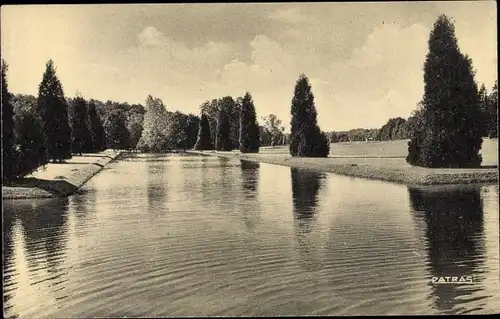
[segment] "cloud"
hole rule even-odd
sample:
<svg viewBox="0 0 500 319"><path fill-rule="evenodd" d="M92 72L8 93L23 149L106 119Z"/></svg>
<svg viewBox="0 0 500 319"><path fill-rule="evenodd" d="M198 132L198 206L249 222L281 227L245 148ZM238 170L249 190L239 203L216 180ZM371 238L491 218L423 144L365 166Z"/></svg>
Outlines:
<svg viewBox="0 0 500 319"><path fill-rule="evenodd" d="M354 50L345 62L339 62L320 59L320 55L314 51L305 53L296 47L285 46L265 35L258 35L250 43L252 50L252 62L244 63L236 59L224 66L219 75L221 82L230 87L251 90L254 94L254 100L258 112L272 111L285 122L289 121L289 109L295 83L300 73L304 73L309 77L316 103L319 124L324 129L345 129L359 126L372 127L381 126L391 117L408 117L423 93L422 68L427 48L427 40L429 29L418 23L405 28L395 24L388 24L375 27L362 46Z"/></svg>
<svg viewBox="0 0 500 319"><path fill-rule="evenodd" d="M291 102L295 83L301 72L309 77L316 100L319 125L326 130L341 130L356 127L380 127L391 117L410 115L423 92L423 67L429 33L433 22L441 12L454 17L459 46L463 52L469 54L477 71L476 80L490 88L497 76L496 15L493 2L438 3L385 3L250 4L236 4L145 6L2 6L2 55L10 66L8 75L9 87L13 92L35 94L48 58L53 58L66 94L71 96L77 90L94 98L143 103L148 93L162 98L167 107L197 113L199 105L204 101L226 95L239 96L248 90L252 94L259 117L273 112L285 123L289 123Z"/></svg>
<svg viewBox="0 0 500 319"><path fill-rule="evenodd" d="M166 39L162 33L158 31L155 27L150 26L146 28L145 28L142 32L138 34L138 38L141 45L144 46L162 46L166 44Z"/></svg>

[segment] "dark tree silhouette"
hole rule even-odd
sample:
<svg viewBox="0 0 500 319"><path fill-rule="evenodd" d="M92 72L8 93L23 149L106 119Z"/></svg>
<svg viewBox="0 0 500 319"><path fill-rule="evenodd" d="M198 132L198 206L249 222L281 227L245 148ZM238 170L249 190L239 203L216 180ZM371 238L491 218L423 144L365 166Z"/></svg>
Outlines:
<svg viewBox="0 0 500 319"><path fill-rule="evenodd" d="M329 142L325 134L321 132L317 124L317 114L314 102L314 96L311 90L311 86L307 77L302 74L297 81L291 107L291 139L289 148L291 156L308 157L327 157L329 153Z"/></svg>
<svg viewBox="0 0 500 319"><path fill-rule="evenodd" d="M256 119L256 114L254 105L250 93L247 91L241 103L240 128L240 136L239 141L240 151L243 153L258 153L260 145L259 126Z"/></svg>
<svg viewBox="0 0 500 319"><path fill-rule="evenodd" d="M106 138L105 133L102 122L97 113L95 100L91 99L89 102L87 111L88 111L89 130L92 137L92 152L96 152L104 150L106 147Z"/></svg>
<svg viewBox="0 0 500 319"><path fill-rule="evenodd" d="M205 114L201 114L201 119L199 123L199 126L197 140L194 147L197 150L213 150L214 148L212 142L210 127L209 121L207 116Z"/></svg>
<svg viewBox="0 0 500 319"><path fill-rule="evenodd" d="M68 119L68 106L64 94L62 86L56 75L55 67L53 61L49 60L46 65L46 67L41 84L39 85L38 104L42 120L43 132L49 160L58 161L71 158L71 130Z"/></svg>
<svg viewBox="0 0 500 319"><path fill-rule="evenodd" d="M88 127L88 117L87 102L81 95L77 94L77 96L69 103L69 107L70 123L72 131L72 151L81 155L84 152L90 152L92 148L92 135Z"/></svg>
<svg viewBox="0 0 500 319"><path fill-rule="evenodd" d="M45 165L48 161L43 135L42 126L42 121L37 111L36 105L21 105L16 112L16 121L17 143L19 148L16 163L16 175L20 177L25 175L31 173L41 166Z"/></svg>
<svg viewBox="0 0 500 319"><path fill-rule="evenodd" d="M108 115L104 123L104 128L106 133L107 141L107 147L115 149L128 149L130 145L130 135L125 123L126 123L126 116L122 110L117 109Z"/></svg>
<svg viewBox="0 0 500 319"><path fill-rule="evenodd" d="M232 145L230 137L230 125L228 116L225 109L221 109L219 112L219 115L217 123L217 132L215 144L215 149L219 151L232 151Z"/></svg>
<svg viewBox="0 0 500 319"><path fill-rule="evenodd" d="M481 148L482 141L481 132L481 114L478 102L478 91L473 72L471 59L459 51L453 24L447 16L441 15L435 23L429 39L429 49L424 66L424 75L423 120L418 133L413 136L409 143L407 160L410 164L425 167L477 167L481 165L481 156L478 154Z"/></svg>

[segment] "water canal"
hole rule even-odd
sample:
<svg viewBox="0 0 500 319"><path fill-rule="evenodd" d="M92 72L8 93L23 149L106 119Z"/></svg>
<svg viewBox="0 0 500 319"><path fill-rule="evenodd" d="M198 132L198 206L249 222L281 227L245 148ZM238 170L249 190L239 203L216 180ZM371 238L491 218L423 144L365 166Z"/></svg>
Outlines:
<svg viewBox="0 0 500 319"><path fill-rule="evenodd" d="M4 201L4 316L30 318L215 315L319 315L499 313L499 233L498 186L442 187L429 191L397 184L303 171L267 164L242 163L238 160L193 156L136 154L123 157L109 165L73 197L62 199ZM431 285L431 277L441 275L474 275L473 285Z"/></svg>

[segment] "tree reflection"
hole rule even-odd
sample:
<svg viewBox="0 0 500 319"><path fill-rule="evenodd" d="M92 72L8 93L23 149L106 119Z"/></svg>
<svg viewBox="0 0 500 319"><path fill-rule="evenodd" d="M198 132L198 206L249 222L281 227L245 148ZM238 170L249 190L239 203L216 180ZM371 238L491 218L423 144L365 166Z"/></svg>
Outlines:
<svg viewBox="0 0 500 319"><path fill-rule="evenodd" d="M13 308L9 301L12 298L13 290L15 290L17 285L10 280L15 272L14 267L15 267L13 257L14 246L13 239L14 227L16 219L15 214L15 208L12 201L7 200L3 202L4 207L2 228L3 232L3 253L2 257L3 273L4 301L4 313L7 314Z"/></svg>
<svg viewBox="0 0 500 319"><path fill-rule="evenodd" d="M258 193L259 178L259 174L260 164L243 160L240 160L241 173L242 187L242 191L244 195L247 200L242 207L242 212L243 220L247 230L252 231L257 225L259 216L255 215L261 210L257 209L251 209L260 203L255 200Z"/></svg>
<svg viewBox="0 0 500 319"><path fill-rule="evenodd" d="M70 198L73 209L72 212L75 217L75 232L77 236L82 237L86 235L87 224L89 216L89 208L93 211L97 210L96 209L96 192L86 192L83 194L76 194ZM92 209L88 206L93 205Z"/></svg>
<svg viewBox="0 0 500 319"><path fill-rule="evenodd" d="M315 218L316 207L318 202L318 193L321 186L321 181L324 177L324 174L305 170L300 170L295 168L291 168L291 175L293 204L294 226L295 237L298 243L299 251L304 267L309 270L314 270L319 263L315 257L313 250L314 240L311 239L313 226Z"/></svg>
<svg viewBox="0 0 500 319"><path fill-rule="evenodd" d="M241 160L242 181L243 190L245 194L248 198L255 199L257 192L258 185L259 181L259 172L260 164L258 163Z"/></svg>
<svg viewBox="0 0 500 319"><path fill-rule="evenodd" d="M167 180L165 177L168 163L165 161L147 161L148 168L147 183L147 192L148 212L150 215L154 214L158 211L161 211L163 206L167 201Z"/></svg>
<svg viewBox="0 0 500 319"><path fill-rule="evenodd" d="M69 200L67 198L28 200L16 201L15 205L15 209L22 225L26 248L26 254L28 261L28 266L33 273L37 271L39 263L45 262L46 268L49 273L55 273L60 271L58 266L66 259L67 249L68 231L67 227Z"/></svg>
<svg viewBox="0 0 500 319"><path fill-rule="evenodd" d="M481 278L478 271L481 266L484 252L483 207L479 187L469 186L471 187L437 188L408 188L410 201L416 217L425 221L429 269L432 276L462 276L473 275L475 283L471 285L443 284L432 285L432 293L435 298L436 307L445 313L454 313L458 311L457 305L461 302L467 302L466 298L476 291L481 290Z"/></svg>
<svg viewBox="0 0 500 319"><path fill-rule="evenodd" d="M293 197L294 216L296 220L303 221L304 226L310 223L314 216L316 207L318 200L317 196L321 185L321 179L324 178L324 174L305 170L300 170L295 168L291 168L292 193Z"/></svg>

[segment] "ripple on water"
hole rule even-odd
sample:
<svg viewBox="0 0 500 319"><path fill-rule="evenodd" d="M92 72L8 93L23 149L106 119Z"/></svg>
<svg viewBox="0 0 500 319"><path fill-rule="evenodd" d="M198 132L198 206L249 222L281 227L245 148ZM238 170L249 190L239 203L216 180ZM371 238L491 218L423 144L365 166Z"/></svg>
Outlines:
<svg viewBox="0 0 500 319"><path fill-rule="evenodd" d="M229 315L331 315L491 313L499 309L494 300L500 296L498 286L491 283L498 280L498 188L474 189L430 193L388 183L347 178L330 174L319 174L266 164L245 164L238 160L209 157L134 154L120 159L89 181L81 191L67 201L20 202L7 205L4 287L6 316L71 317ZM473 273L477 282L474 286L431 286L430 277L443 272Z"/></svg>

